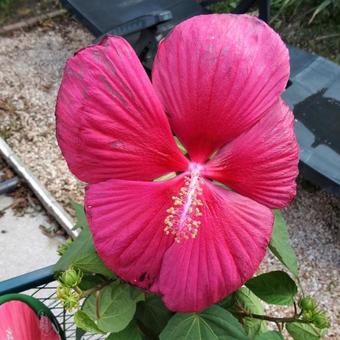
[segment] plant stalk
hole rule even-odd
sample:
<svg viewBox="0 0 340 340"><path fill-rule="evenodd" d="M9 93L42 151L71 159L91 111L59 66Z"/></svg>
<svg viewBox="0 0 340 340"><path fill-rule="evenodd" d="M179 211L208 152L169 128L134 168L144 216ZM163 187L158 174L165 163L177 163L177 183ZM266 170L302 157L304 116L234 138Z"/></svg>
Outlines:
<svg viewBox="0 0 340 340"><path fill-rule="evenodd" d="M267 321L271 322L280 323L288 323L292 322L307 323L311 323L310 321L298 319L296 316L292 317L273 317L265 315L254 314L252 313L240 312L235 314L240 317L249 317L253 318Z"/></svg>
<svg viewBox="0 0 340 340"><path fill-rule="evenodd" d="M109 279L94 287L83 291L82 290L81 297L84 298L94 293L95 293L103 288L107 286L113 282L115 281L111 279Z"/></svg>

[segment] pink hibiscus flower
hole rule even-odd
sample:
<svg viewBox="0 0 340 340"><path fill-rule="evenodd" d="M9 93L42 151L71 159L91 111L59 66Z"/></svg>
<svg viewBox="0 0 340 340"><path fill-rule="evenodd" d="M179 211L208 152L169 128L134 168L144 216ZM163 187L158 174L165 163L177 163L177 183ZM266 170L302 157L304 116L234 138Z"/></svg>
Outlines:
<svg viewBox="0 0 340 340"><path fill-rule="evenodd" d="M96 249L106 265L124 280L162 296L169 310L185 312L199 311L218 301L243 285L255 272L264 256L272 232L273 216L271 209L285 207L295 197L298 156L298 149L293 127L293 115L280 98L289 77L289 61L287 48L276 33L262 21L247 15L206 15L192 18L180 24L161 42L155 59L151 83L131 46L121 37L106 37L100 43L81 50L68 60L58 97L56 110L58 142L72 172L81 180L89 183L86 191L85 206ZM184 144L188 154L183 156L175 142L173 134ZM154 181L159 177L172 172L177 173L173 179Z"/></svg>

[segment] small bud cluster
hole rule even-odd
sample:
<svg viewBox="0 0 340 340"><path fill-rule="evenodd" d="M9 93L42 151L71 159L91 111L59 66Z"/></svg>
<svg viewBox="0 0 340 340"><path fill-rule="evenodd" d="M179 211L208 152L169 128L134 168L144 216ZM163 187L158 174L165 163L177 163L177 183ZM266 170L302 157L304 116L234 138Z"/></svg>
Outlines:
<svg viewBox="0 0 340 340"><path fill-rule="evenodd" d="M300 309L301 307L302 313L302 319L309 322L313 323L316 327L320 329L329 328L330 324L329 320L325 312L320 310L316 302L312 297L308 296L300 299L299 304Z"/></svg>
<svg viewBox="0 0 340 340"><path fill-rule="evenodd" d="M60 275L58 280L60 284L57 288L56 294L58 299L63 303L65 309L70 312L75 309L79 308L79 304L81 297L81 291L78 287L83 277L83 273L79 270L73 268L69 268L64 272Z"/></svg>
<svg viewBox="0 0 340 340"><path fill-rule="evenodd" d="M82 279L83 275L81 271L73 268L70 268L64 272L60 275L59 280L64 286L69 288L73 288L79 285Z"/></svg>
<svg viewBox="0 0 340 340"><path fill-rule="evenodd" d="M73 241L72 239L68 239L66 242L60 245L59 246L57 251L60 256L64 255L71 245Z"/></svg>

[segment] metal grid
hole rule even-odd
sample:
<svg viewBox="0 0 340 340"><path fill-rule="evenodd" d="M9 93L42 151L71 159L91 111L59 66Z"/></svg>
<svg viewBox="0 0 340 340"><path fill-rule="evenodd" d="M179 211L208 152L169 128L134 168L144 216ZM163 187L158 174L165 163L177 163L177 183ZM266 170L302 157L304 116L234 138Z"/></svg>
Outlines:
<svg viewBox="0 0 340 340"><path fill-rule="evenodd" d="M56 295L57 282L54 281L23 292L22 293L32 296L39 300L47 306L55 316L65 333L65 339L70 340L76 339L76 327L73 321L73 314L66 312L61 303L57 298ZM99 340L106 338L102 335L98 335L85 333L81 338L83 340Z"/></svg>

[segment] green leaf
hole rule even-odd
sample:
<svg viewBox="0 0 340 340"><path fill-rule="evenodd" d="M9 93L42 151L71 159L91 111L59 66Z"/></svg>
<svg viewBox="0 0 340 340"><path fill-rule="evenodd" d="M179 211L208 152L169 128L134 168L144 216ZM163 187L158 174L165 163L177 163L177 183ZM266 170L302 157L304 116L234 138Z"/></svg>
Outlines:
<svg viewBox="0 0 340 340"><path fill-rule="evenodd" d="M131 322L125 329L117 333L112 333L105 339L108 340L141 340L143 339L141 331L138 328L134 322Z"/></svg>
<svg viewBox="0 0 340 340"><path fill-rule="evenodd" d="M147 295L145 301L141 303L137 306L136 318L156 337L160 334L173 314L174 313L166 308L162 301L160 297L156 295Z"/></svg>
<svg viewBox="0 0 340 340"><path fill-rule="evenodd" d="M293 338L295 340L313 340L320 339L320 336L318 332L313 326L309 324L293 322L294 323L288 323L286 324L286 328L288 332Z"/></svg>
<svg viewBox="0 0 340 340"><path fill-rule="evenodd" d="M76 339L74 340L82 340L82 338L86 332L83 330L79 328L76 328L76 336L75 334Z"/></svg>
<svg viewBox="0 0 340 340"><path fill-rule="evenodd" d="M74 316L74 321L77 327L87 332L98 334L104 334L104 332L98 328L98 326L96 324L84 311L80 310L76 312Z"/></svg>
<svg viewBox="0 0 340 340"><path fill-rule="evenodd" d="M228 310L228 309L232 308L233 305L235 301L235 294L230 294L230 295L226 297L217 304L223 308Z"/></svg>
<svg viewBox="0 0 340 340"><path fill-rule="evenodd" d="M296 256L294 251L290 244L287 230L285 221L282 214L279 209L274 211L275 217L275 222L273 227L273 231L272 238L270 242L269 247L271 251L290 272L296 277L298 277L298 268Z"/></svg>
<svg viewBox="0 0 340 340"><path fill-rule="evenodd" d="M105 332L119 332L128 326L134 315L136 308L136 302L130 295L124 283L116 282L100 290L98 301L96 300L96 296L92 295L87 298L82 309L89 317L96 321L97 326ZM97 318L97 305L98 307L98 312L99 318Z"/></svg>
<svg viewBox="0 0 340 340"><path fill-rule="evenodd" d="M254 340L284 340L282 334L276 331L269 331L264 333L263 333L255 337Z"/></svg>
<svg viewBox="0 0 340 340"><path fill-rule="evenodd" d="M99 285L104 283L107 279L103 277L103 276L99 274L89 273L84 273L83 277L79 285L79 288L82 290L87 290L95 287Z"/></svg>
<svg viewBox="0 0 340 340"><path fill-rule="evenodd" d="M114 274L106 267L97 254L93 245L92 235L86 227L75 240L59 260L54 267L54 272L59 272L67 270L69 267L73 266L85 272L91 272L101 274L108 277L114 277Z"/></svg>
<svg viewBox="0 0 340 340"><path fill-rule="evenodd" d="M297 287L294 281L285 272L279 271L275 271L267 273L255 277L246 282L246 286L256 295L261 299L266 302L270 304L281 305L288 305L294 303L294 297L297 292Z"/></svg>
<svg viewBox="0 0 340 340"><path fill-rule="evenodd" d="M321 12L327 7L331 4L332 4L332 0L323 0L319 6L317 7L313 13L312 17L311 18L308 23L309 24L311 24L317 15ZM335 1L334 2L335 4Z"/></svg>
<svg viewBox="0 0 340 340"><path fill-rule="evenodd" d="M256 314L264 315L264 310L261 302L256 295L251 292L247 287L242 287L235 293L235 297L236 303L242 306L242 308L251 313ZM252 338L257 335L267 331L266 321L264 321L249 317L242 318L242 323L245 329L248 336Z"/></svg>
<svg viewBox="0 0 340 340"><path fill-rule="evenodd" d="M137 303L145 300L145 295L144 291L137 287L129 284L124 284L123 287L123 289L125 289L131 298L132 299Z"/></svg>
<svg viewBox="0 0 340 340"><path fill-rule="evenodd" d="M83 229L88 228L88 224L87 219L83 205L72 201L72 207L74 208L76 215L76 222L75 227Z"/></svg>
<svg viewBox="0 0 340 340"><path fill-rule="evenodd" d="M170 320L165 328L160 335L160 340L202 340L231 339L235 340L240 339L244 340L248 338L239 322L233 317L231 313L219 306L213 304L213 306L200 313L186 313L188 314L179 313L175 314Z"/></svg>

